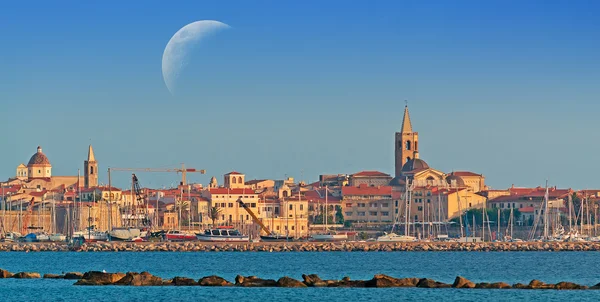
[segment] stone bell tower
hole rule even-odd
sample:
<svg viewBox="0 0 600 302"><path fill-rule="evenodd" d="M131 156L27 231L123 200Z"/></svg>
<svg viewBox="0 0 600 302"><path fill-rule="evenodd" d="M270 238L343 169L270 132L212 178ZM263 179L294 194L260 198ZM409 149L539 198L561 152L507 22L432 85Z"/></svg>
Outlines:
<svg viewBox="0 0 600 302"><path fill-rule="evenodd" d="M84 161L84 184L85 188L92 188L98 186L98 164L95 158L93 148L90 144L88 152L88 157L86 161Z"/></svg>
<svg viewBox="0 0 600 302"><path fill-rule="evenodd" d="M402 168L404 164L410 160L415 158L419 158L418 147L418 132L413 132L412 126L410 118L408 109L408 105L406 105L404 110L404 114L401 129L401 131L395 133L395 177L400 177L402 173Z"/></svg>

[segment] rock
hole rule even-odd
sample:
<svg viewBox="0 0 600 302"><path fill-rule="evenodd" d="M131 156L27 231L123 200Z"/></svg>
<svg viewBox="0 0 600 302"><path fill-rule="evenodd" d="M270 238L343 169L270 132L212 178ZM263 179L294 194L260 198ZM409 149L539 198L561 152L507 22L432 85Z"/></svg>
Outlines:
<svg viewBox="0 0 600 302"><path fill-rule="evenodd" d="M599 290L600 288L600 283L599 283L591 287L590 288L590 289L595 290Z"/></svg>
<svg viewBox="0 0 600 302"><path fill-rule="evenodd" d="M74 285L111 285L115 283L126 276L122 273L108 273L96 271L89 271L84 274L82 279L78 280Z"/></svg>
<svg viewBox="0 0 600 302"><path fill-rule="evenodd" d="M199 283L200 286L230 286L234 285L230 282L221 277L213 275L213 276L204 277L200 279L198 283Z"/></svg>
<svg viewBox="0 0 600 302"><path fill-rule="evenodd" d="M299 288L308 287L304 283L292 278L286 276L281 278L277 281L277 286L279 287L292 288Z"/></svg>
<svg viewBox="0 0 600 302"><path fill-rule="evenodd" d="M491 285L490 283L484 282L480 282L482 283L477 283L475 287L475 288L480 289L489 289Z"/></svg>
<svg viewBox="0 0 600 302"><path fill-rule="evenodd" d="M73 280L78 280L83 278L83 274L79 272L69 272L64 275L64 279Z"/></svg>
<svg viewBox="0 0 600 302"><path fill-rule="evenodd" d="M453 288L475 288L475 283L471 282L471 281L463 277L459 276L457 276L453 284L452 285Z"/></svg>
<svg viewBox="0 0 600 302"><path fill-rule="evenodd" d="M533 280L529 283L528 288L533 289L554 289L556 285L552 284L547 284L541 281L537 280Z"/></svg>
<svg viewBox="0 0 600 302"><path fill-rule="evenodd" d="M487 288L494 289L510 289L511 287L512 286L508 284L503 282L495 282L497 283L493 283Z"/></svg>
<svg viewBox="0 0 600 302"><path fill-rule="evenodd" d="M340 282L328 284L328 287L344 287L359 288L366 287L367 285L367 281L361 280L352 280L348 277L344 277Z"/></svg>
<svg viewBox="0 0 600 302"><path fill-rule="evenodd" d="M276 287L278 283L274 280L270 279L262 279L255 276L251 276L245 277L239 275L237 276L236 277L236 286L247 287Z"/></svg>
<svg viewBox="0 0 600 302"><path fill-rule="evenodd" d="M6 270L0 269L0 279L8 278L12 278L13 275L14 274Z"/></svg>
<svg viewBox="0 0 600 302"><path fill-rule="evenodd" d="M439 282L436 281L431 279L423 278L424 279L420 279L416 286L416 287L423 288L447 288L452 287L450 286L452 285Z"/></svg>
<svg viewBox="0 0 600 302"><path fill-rule="evenodd" d="M153 275L147 272L138 273L132 272L128 272L125 276L115 283L113 284L116 285L139 286L162 286L163 282L162 278Z"/></svg>
<svg viewBox="0 0 600 302"><path fill-rule="evenodd" d="M580 285L570 282L558 282L560 283L555 284L554 288L558 290L577 290L586 289L589 287Z"/></svg>
<svg viewBox="0 0 600 302"><path fill-rule="evenodd" d="M381 274L379 274L374 276L374 278L366 282L366 287L375 287L379 288L396 287L415 287L419 280L418 278L404 278L400 279Z"/></svg>
<svg viewBox="0 0 600 302"><path fill-rule="evenodd" d="M41 278L40 274L36 272L20 272L13 275L12 278L21 279L36 279Z"/></svg>
<svg viewBox="0 0 600 302"><path fill-rule="evenodd" d="M303 274L302 276L303 280L303 283L309 287L327 287L328 285L326 282L321 279L318 275L314 274L307 275ZM237 284L237 279L236 282Z"/></svg>
<svg viewBox="0 0 600 302"><path fill-rule="evenodd" d="M176 277L172 279L172 284L176 286L195 286L199 285L194 279L182 277Z"/></svg>
<svg viewBox="0 0 600 302"><path fill-rule="evenodd" d="M44 274L43 277L45 279L64 279L64 276L63 275L53 274Z"/></svg>
<svg viewBox="0 0 600 302"><path fill-rule="evenodd" d="M517 289L527 289L528 287L529 286L521 283L517 283L513 285L512 288Z"/></svg>

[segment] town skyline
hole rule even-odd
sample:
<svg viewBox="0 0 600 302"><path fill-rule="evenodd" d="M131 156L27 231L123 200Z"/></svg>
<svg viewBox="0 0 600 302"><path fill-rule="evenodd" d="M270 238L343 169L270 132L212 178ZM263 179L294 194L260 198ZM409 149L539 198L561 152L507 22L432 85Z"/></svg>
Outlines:
<svg viewBox="0 0 600 302"><path fill-rule="evenodd" d="M192 176L191 180L207 184L209 178L233 171L244 171L249 179L293 177L310 182L321 174L353 173L371 169L394 175L394 132L399 131L405 99L409 102L415 130L420 133L420 156L445 174L458 169L483 173L492 188L543 185L547 178L552 185L581 189L597 187L595 158L600 146L594 138L596 114L600 109L598 79L598 39L591 39L600 27L595 14L599 4L581 2L568 4L537 2L507 4L490 2L431 3L383 2L377 5L331 1L325 4L297 3L235 4L183 2L176 8L150 2L142 7L134 3L35 4L34 10L24 3L10 3L0 13L0 32L10 43L1 50L0 96L3 117L0 121L4 149L0 158L0 179L6 179L41 145L52 161L56 175L74 175L82 166L88 144L94 145L100 163L100 182L107 182L107 167L179 167L182 162L191 167L207 170L207 176ZM232 27L196 49L189 71L182 75L182 91L172 96L163 82L160 59L169 40L184 25L199 20L219 20ZM147 186L165 187L177 180L173 175L144 175L142 181Z"/></svg>

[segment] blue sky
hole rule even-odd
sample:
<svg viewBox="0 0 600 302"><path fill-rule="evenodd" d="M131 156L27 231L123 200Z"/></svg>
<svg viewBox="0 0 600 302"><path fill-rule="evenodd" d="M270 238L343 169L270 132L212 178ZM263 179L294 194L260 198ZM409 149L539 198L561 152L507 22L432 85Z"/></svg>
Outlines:
<svg viewBox="0 0 600 302"><path fill-rule="evenodd" d="M0 99L2 152L0 158L0 178L13 176L16 165L29 159L38 144L43 146L57 176L75 174L85 158L89 142L93 144L102 170L111 167L177 167L182 161L191 167L207 169L208 176L193 176L191 180L206 183L209 177L236 170L246 173L248 178L282 178L286 175L310 181L325 173L351 173L363 170L378 170L393 174L393 137L400 126L404 101L408 99L414 129L420 133L420 154L432 167L442 171L469 170L486 175L488 184L496 188L542 185L547 177L554 186L580 188L599 188L597 173L600 147L598 120L600 83L600 4L596 1L351 1L194 1L95 2L81 1L22 1L3 4L0 13ZM163 82L160 63L165 45L178 29L196 20L218 20L233 27L198 45L183 78L184 92L172 97ZM179 178L175 175L140 175L142 185L167 186ZM127 174L115 176L117 184L126 186Z"/></svg>

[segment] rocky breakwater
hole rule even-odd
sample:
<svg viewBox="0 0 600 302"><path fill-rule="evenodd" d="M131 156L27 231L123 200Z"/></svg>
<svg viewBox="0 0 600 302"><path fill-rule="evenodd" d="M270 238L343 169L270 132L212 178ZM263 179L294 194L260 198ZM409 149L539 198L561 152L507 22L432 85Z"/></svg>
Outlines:
<svg viewBox="0 0 600 302"><path fill-rule="evenodd" d="M152 242L139 243L127 242L97 242L84 244L76 249L72 249L68 245L59 243L0 243L0 251L34 252L59 251L98 252L224 252L408 252L441 252L450 251L483 252L537 251L600 251L600 243L592 242L579 242L575 243L561 242L528 242L498 243L494 242L480 243L434 242L395 243L361 242L327 243L314 242L234 243L181 242L183 243L161 242L156 243Z"/></svg>

